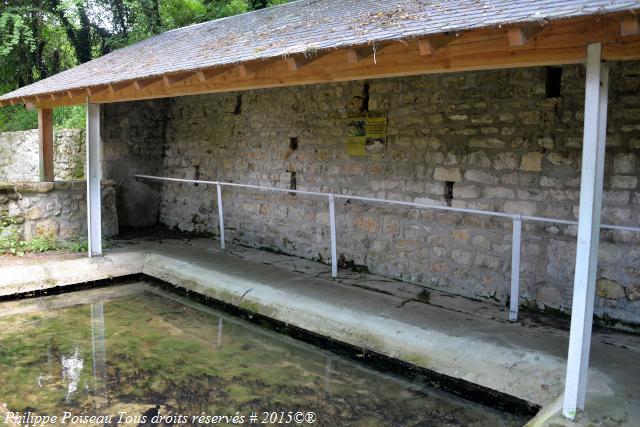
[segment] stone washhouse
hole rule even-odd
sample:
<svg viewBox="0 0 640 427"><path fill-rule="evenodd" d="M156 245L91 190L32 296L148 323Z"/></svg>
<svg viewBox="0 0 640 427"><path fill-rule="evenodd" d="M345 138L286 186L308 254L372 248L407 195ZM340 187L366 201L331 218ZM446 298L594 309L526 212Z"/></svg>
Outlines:
<svg viewBox="0 0 640 427"><path fill-rule="evenodd" d="M593 315L633 330L640 322L640 31L639 2L611 1L416 2L305 0L163 33L0 97L2 105L21 103L40 111L40 180L53 181L51 109L66 105L87 105L87 181L89 257L102 256L101 179L114 184L119 227L147 227L159 224L257 248L264 248L422 285L471 298L509 304L516 275L520 290L511 306L530 305L571 313L571 329L562 413L569 419L584 408ZM224 187L221 182L287 190L279 193ZM366 142L353 128L355 119L366 117ZM421 206L371 202L350 196L397 201ZM335 206L335 217L325 198L292 191L324 193ZM382 124L369 140L369 122ZM187 180L183 182L157 182L165 178ZM516 235L522 248L513 250ZM220 227L221 202L225 221Z"/></svg>

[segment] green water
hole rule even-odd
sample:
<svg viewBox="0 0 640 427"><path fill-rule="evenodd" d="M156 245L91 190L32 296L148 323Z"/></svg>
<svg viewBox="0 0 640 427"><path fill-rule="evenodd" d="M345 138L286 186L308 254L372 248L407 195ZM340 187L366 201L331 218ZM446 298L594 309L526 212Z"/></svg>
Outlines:
<svg viewBox="0 0 640 427"><path fill-rule="evenodd" d="M428 389L369 369L312 346L266 330L143 284L135 284L0 304L0 426L9 411L23 415L58 416L55 425L74 425L87 420L86 425L136 425L141 421L159 421L156 415L172 417L156 425L263 425L262 421L275 421L273 413L286 425L357 426L520 426L527 420L475 404L434 389ZM289 415L308 417L311 411L315 419L314 424L287 422ZM204 413L209 416L243 416L245 423L233 423L242 419L193 419ZM68 418L73 415L105 416L98 420ZM249 423L252 412L259 416L256 423Z"/></svg>

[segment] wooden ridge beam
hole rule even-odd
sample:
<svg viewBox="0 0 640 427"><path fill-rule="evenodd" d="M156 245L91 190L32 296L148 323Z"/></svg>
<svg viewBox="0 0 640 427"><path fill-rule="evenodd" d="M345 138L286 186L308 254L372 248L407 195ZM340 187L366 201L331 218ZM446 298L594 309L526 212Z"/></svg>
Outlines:
<svg viewBox="0 0 640 427"><path fill-rule="evenodd" d="M454 35L444 35L442 36L438 36L425 39L418 39L418 46L420 55L425 56L429 56L433 55L436 51L446 46L457 37Z"/></svg>
<svg viewBox="0 0 640 427"><path fill-rule="evenodd" d="M640 34L640 21L638 16L633 15L627 16L622 17L620 24L620 36L632 36Z"/></svg>
<svg viewBox="0 0 640 427"><path fill-rule="evenodd" d="M517 47L526 45L532 39L544 28L539 25L532 25L530 26L510 28L507 31L507 33L510 47Z"/></svg>

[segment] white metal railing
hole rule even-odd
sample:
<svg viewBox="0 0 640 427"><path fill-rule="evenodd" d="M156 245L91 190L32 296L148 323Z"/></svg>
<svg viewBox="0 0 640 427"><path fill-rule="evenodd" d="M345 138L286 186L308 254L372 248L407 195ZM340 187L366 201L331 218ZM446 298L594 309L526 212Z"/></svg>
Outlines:
<svg viewBox="0 0 640 427"><path fill-rule="evenodd" d="M411 207L489 216L512 219L512 248L510 302L509 321L516 321L518 314L521 241L522 227L522 221L526 221L570 225L578 225L577 221L559 219L465 208L458 208L454 207L359 196L309 191L260 186L256 185L232 183L226 182L162 177L140 174L136 174L135 178L163 181L186 183L192 183L216 186L217 200L219 219L219 231L221 248L225 250L224 218L222 200L222 186L230 187L254 189L266 191L301 194L325 198L328 200L331 244L331 271L332 277L337 278L337 259L335 199L344 199ZM617 225L601 224L601 229L608 229L622 231L640 232L640 227L621 226Z"/></svg>

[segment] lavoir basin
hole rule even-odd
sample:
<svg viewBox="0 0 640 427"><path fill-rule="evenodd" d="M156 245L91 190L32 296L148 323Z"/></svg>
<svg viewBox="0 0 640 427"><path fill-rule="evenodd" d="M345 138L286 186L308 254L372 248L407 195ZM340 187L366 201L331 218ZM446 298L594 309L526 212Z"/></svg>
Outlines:
<svg viewBox="0 0 640 427"><path fill-rule="evenodd" d="M149 283L135 282L120 285L0 303L0 424L15 425L153 425L303 425L330 426L523 426L529 417L500 411L432 387L423 382L396 376L242 319Z"/></svg>

